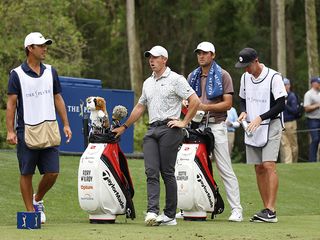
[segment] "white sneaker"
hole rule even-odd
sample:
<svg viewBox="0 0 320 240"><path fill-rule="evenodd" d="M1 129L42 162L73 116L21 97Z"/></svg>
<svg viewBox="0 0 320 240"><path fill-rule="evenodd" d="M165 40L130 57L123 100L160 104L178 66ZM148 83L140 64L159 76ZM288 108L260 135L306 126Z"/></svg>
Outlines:
<svg viewBox="0 0 320 240"><path fill-rule="evenodd" d="M181 210L180 212L176 213L175 218L178 219L183 219L183 211Z"/></svg>
<svg viewBox="0 0 320 240"><path fill-rule="evenodd" d="M233 209L229 218L229 221L235 222L239 222L243 221L242 211L238 209Z"/></svg>
<svg viewBox="0 0 320 240"><path fill-rule="evenodd" d="M43 200L37 202L36 200L35 202L35 194L33 194L33 204L35 211L36 212L40 212L41 222L43 225L46 221L46 217L44 211L44 209Z"/></svg>
<svg viewBox="0 0 320 240"><path fill-rule="evenodd" d="M145 219L145 224L148 226L157 226L159 225L156 220L158 216L156 213L151 212L147 212Z"/></svg>
<svg viewBox="0 0 320 240"><path fill-rule="evenodd" d="M168 225L166 226L173 225L177 225L177 222L175 218L170 218L168 217L163 213L156 218L156 223L157 221L158 225L164 226Z"/></svg>

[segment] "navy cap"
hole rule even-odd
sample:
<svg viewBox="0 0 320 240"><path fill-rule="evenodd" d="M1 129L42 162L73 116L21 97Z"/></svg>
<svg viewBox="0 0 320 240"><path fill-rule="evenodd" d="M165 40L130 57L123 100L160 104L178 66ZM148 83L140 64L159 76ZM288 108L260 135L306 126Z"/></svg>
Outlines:
<svg viewBox="0 0 320 240"><path fill-rule="evenodd" d="M310 80L311 83L316 82L320 83L320 77L312 77Z"/></svg>
<svg viewBox="0 0 320 240"><path fill-rule="evenodd" d="M283 79L284 85L290 85L290 80L288 78L285 78Z"/></svg>
<svg viewBox="0 0 320 240"><path fill-rule="evenodd" d="M238 61L235 65L236 68L243 68L248 66L253 61L258 57L258 55L255 49L251 48L243 48L239 53L239 57Z"/></svg>

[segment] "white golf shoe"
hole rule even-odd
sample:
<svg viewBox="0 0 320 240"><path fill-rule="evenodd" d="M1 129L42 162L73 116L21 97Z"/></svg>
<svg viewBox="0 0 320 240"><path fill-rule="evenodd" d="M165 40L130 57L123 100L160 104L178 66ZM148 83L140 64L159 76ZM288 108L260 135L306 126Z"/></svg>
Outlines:
<svg viewBox="0 0 320 240"><path fill-rule="evenodd" d="M229 221L235 222L239 222L243 221L242 211L238 209L233 209L229 218Z"/></svg>
<svg viewBox="0 0 320 240"><path fill-rule="evenodd" d="M177 222L175 218L170 218L163 213L156 218L156 223L157 221L158 225L164 226L177 225Z"/></svg>
<svg viewBox="0 0 320 240"><path fill-rule="evenodd" d="M35 193L33 196L33 204L35 211L36 212L40 212L41 222L43 225L46 221L46 216L44 212L44 207L43 200L37 202L36 200L35 202Z"/></svg>
<svg viewBox="0 0 320 240"><path fill-rule="evenodd" d="M156 220L158 216L157 214L152 212L148 212L146 215L145 220L145 224L148 226L157 226L160 224L157 224Z"/></svg>

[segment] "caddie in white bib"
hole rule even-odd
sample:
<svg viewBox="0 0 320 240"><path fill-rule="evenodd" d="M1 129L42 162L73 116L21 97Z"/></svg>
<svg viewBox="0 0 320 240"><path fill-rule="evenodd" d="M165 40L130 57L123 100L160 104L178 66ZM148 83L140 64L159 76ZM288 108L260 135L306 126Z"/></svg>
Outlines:
<svg viewBox="0 0 320 240"><path fill-rule="evenodd" d="M270 102L271 96L272 82L274 77L280 77L279 73L269 68L264 67L264 71L266 72L266 76L264 78L255 80L248 74L244 74L243 79L245 87L245 93L247 113L247 121L250 122L260 115L270 110ZM261 122L260 126L255 130L251 136L245 135L245 144L256 147L263 147L267 144L269 136L269 129L270 119L266 119Z"/></svg>

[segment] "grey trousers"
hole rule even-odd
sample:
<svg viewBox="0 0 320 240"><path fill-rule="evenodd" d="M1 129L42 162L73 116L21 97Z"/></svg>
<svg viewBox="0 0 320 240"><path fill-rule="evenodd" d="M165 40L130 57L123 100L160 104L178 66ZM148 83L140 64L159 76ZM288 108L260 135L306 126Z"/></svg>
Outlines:
<svg viewBox="0 0 320 240"><path fill-rule="evenodd" d="M147 191L148 201L147 212L151 212L159 214L160 183L159 180L160 172L164 182L166 195L165 202L164 214L171 218L175 217L177 205L177 185L175 175L175 165L179 144L182 144L183 134L181 128L169 128L165 125L162 126L154 127L149 128L143 140L143 147L145 168L145 172L147 177Z"/></svg>

